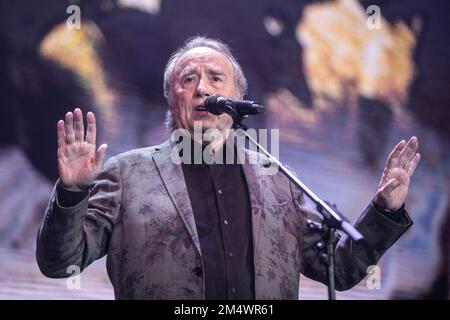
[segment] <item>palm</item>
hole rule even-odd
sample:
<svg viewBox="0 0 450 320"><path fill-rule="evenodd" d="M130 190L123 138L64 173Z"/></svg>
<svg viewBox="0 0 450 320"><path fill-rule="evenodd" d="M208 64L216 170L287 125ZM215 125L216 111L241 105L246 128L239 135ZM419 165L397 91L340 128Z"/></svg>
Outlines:
<svg viewBox="0 0 450 320"><path fill-rule="evenodd" d="M60 149L60 154L58 158L59 171L61 180L64 185L69 185L73 182L80 182L83 184L92 179L95 172L93 160L95 156L95 146L84 142L78 142Z"/></svg>
<svg viewBox="0 0 450 320"><path fill-rule="evenodd" d="M410 180L420 160L420 154L416 153L418 148L418 142L416 137L412 137L408 142L402 141L396 146L389 156L386 167L383 173L374 201L380 206L392 210L398 210L404 202L408 193Z"/></svg>
<svg viewBox="0 0 450 320"><path fill-rule="evenodd" d="M81 110L76 109L73 115L69 112L66 116L65 121L58 122L58 166L60 179L64 186L69 188L82 189L88 186L94 179L101 169L101 165L106 149L106 145L102 145L96 152L95 138L96 140L96 128L95 117L93 113L88 113L87 117L88 127L85 140L84 137L84 128Z"/></svg>

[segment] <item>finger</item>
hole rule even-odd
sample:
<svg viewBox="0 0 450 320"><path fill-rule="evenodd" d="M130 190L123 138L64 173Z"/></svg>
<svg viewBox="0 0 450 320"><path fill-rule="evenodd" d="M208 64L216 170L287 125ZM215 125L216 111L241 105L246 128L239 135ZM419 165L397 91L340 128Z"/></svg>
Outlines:
<svg viewBox="0 0 450 320"><path fill-rule="evenodd" d="M57 138L58 148L62 148L66 144L66 140L65 125L63 120L59 120L57 124Z"/></svg>
<svg viewBox="0 0 450 320"><path fill-rule="evenodd" d="M401 153L398 162L398 167L402 168L406 168L407 163L411 161L416 153L418 148L418 142L417 138L414 136L410 138L410 139Z"/></svg>
<svg viewBox="0 0 450 320"><path fill-rule="evenodd" d="M87 115L87 129L86 140L87 142L92 144L95 145L96 141L96 121L94 113L90 112L88 112Z"/></svg>
<svg viewBox="0 0 450 320"><path fill-rule="evenodd" d="M408 169L408 173L410 177L414 174L415 170L416 169L419 162L420 162L421 156L419 153L417 153L411 162Z"/></svg>
<svg viewBox="0 0 450 320"><path fill-rule="evenodd" d="M108 146L106 145L108 144L103 144L97 149L95 163L98 168L101 168L101 166L105 157L106 151Z"/></svg>
<svg viewBox="0 0 450 320"><path fill-rule="evenodd" d="M74 124L75 136L75 140L80 141L84 141L84 131L83 116L82 111L78 108L77 107L74 111Z"/></svg>
<svg viewBox="0 0 450 320"><path fill-rule="evenodd" d="M412 153L408 158L406 163L405 164L404 168L407 170L409 170L409 168L413 160L417 154L418 146L419 148L418 139L417 142L415 146L415 150L412 151Z"/></svg>
<svg viewBox="0 0 450 320"><path fill-rule="evenodd" d="M406 143L406 141L405 140L401 140L392 151L389 156L387 162L387 169L392 169L398 162L401 152L403 149Z"/></svg>
<svg viewBox="0 0 450 320"><path fill-rule="evenodd" d="M75 139L73 127L73 116L72 112L68 112L65 117L65 132L67 145L73 143Z"/></svg>

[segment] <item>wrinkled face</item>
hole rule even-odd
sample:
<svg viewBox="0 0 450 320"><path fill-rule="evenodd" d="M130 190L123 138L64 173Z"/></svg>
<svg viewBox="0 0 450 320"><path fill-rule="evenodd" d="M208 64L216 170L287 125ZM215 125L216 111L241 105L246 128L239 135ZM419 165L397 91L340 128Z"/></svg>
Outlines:
<svg viewBox="0 0 450 320"><path fill-rule="evenodd" d="M172 114L177 128L183 128L188 130L192 134L194 131L194 122L200 121L202 126L203 131L213 128L223 130L232 127L232 119L228 114L214 115L208 112L204 109L203 104L208 95L219 94L231 99L238 99L242 98L237 89L235 83L233 66L226 56L213 49L205 47L199 47L188 51L178 59L174 68L174 74L171 93L170 91L169 102Z"/></svg>

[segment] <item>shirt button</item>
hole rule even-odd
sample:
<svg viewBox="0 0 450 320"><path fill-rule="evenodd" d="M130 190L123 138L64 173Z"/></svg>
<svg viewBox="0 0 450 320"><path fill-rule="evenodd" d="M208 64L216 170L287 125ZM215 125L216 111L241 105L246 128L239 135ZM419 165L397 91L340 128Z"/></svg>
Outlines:
<svg viewBox="0 0 450 320"><path fill-rule="evenodd" d="M229 289L231 290L230 291L234 294L236 291L237 290L233 287Z"/></svg>
<svg viewBox="0 0 450 320"><path fill-rule="evenodd" d="M234 253L230 252L227 254L231 257L234 255L232 254Z"/></svg>
<svg viewBox="0 0 450 320"><path fill-rule="evenodd" d="M222 194L222 190L220 189L218 189L218 193L221 194Z"/></svg>
<svg viewBox="0 0 450 320"><path fill-rule="evenodd" d="M226 225L228 225L228 221L226 219L222 222Z"/></svg>
<svg viewBox="0 0 450 320"><path fill-rule="evenodd" d="M201 276L203 275L203 272L202 268L198 267L195 267L194 270L193 270L196 275L200 277Z"/></svg>

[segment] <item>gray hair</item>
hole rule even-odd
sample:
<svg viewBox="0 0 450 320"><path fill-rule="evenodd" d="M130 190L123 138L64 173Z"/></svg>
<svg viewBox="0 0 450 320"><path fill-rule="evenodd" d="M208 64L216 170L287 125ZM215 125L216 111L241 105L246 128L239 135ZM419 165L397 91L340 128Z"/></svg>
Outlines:
<svg viewBox="0 0 450 320"><path fill-rule="evenodd" d="M190 38L185 42L183 46L176 50L170 57L165 67L164 74L164 82L163 86L164 96L170 105L169 96L172 88L174 71L176 63L180 57L190 50L200 47L206 47L217 51L227 57L233 66L234 72L234 80L237 89L242 96L246 95L248 84L241 67L233 55L229 46L222 41L202 36L197 36ZM169 108L166 117L166 126L173 131L176 128Z"/></svg>

